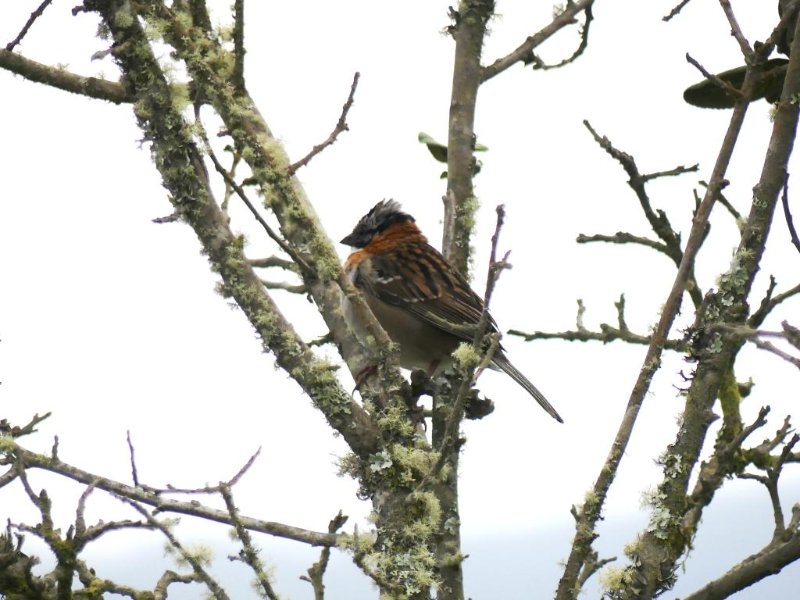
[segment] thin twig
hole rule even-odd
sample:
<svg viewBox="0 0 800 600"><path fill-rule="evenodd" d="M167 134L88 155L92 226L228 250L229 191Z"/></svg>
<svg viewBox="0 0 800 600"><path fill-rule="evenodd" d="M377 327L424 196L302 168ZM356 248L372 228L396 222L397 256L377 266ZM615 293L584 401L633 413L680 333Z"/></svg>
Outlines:
<svg viewBox="0 0 800 600"><path fill-rule="evenodd" d="M25 469L37 468L60 475L86 485L94 484L96 488L151 506L158 512L167 512L190 515L210 521L231 525L230 518L226 511L205 506L196 501L186 502L163 497L163 492L142 485L135 487L84 471L53 457L29 451L14 443L8 451L17 459L17 470L21 478ZM313 545L336 545L337 540L336 536L279 523L242 516L241 520L248 529ZM257 452L231 481L232 486L255 459ZM210 488L218 494L218 487ZM172 489L173 492L190 493ZM38 499L31 489L34 498Z"/></svg>
<svg viewBox="0 0 800 600"><path fill-rule="evenodd" d="M647 174L642 174L641 179L644 183L658 178L678 176L690 172L697 172L699 169L699 163L689 166L680 165L669 170L659 171Z"/></svg>
<svg viewBox="0 0 800 600"><path fill-rule="evenodd" d="M668 14L661 19L666 22L670 20L679 14L682 10L691 0L681 0L681 2L672 9L669 14Z"/></svg>
<svg viewBox="0 0 800 600"><path fill-rule="evenodd" d="M12 425L5 419L0 420L0 435L8 435L15 439L27 435L31 434L37 431L36 427L37 425L51 416L52 412L48 412L41 416L36 413L27 424L23 426L18 426Z"/></svg>
<svg viewBox="0 0 800 600"><path fill-rule="evenodd" d="M169 485L163 489L157 489L149 488L155 493L190 494L214 494L221 493L223 486L232 487L237 484L240 479L246 474L253 465L255 461L259 456L262 448L260 446L248 459L243 466L239 469L235 475L225 482L214 486L206 486L199 488L179 488Z"/></svg>
<svg viewBox="0 0 800 600"><path fill-rule="evenodd" d="M167 525L159 521L153 516L142 506L138 503L128 498L118 495L118 499L133 508L147 520L148 524L157 529L167 538L169 545L177 551L181 556L191 567L198 579L204 583L217 600L229 600L228 595L215 579L211 576L202 564L202 560L183 546Z"/></svg>
<svg viewBox="0 0 800 600"><path fill-rule="evenodd" d="M349 131L349 127L346 121L349 112L354 102L354 97L361 74L357 71L354 75L349 94L336 125L331 133L325 141L320 144L314 146L310 152L301 159L290 165L287 169L288 176L294 175L298 169L308 164L312 158L334 143L342 131Z"/></svg>
<svg viewBox="0 0 800 600"><path fill-rule="evenodd" d="M698 69L705 78L720 88L735 101L741 98L742 94L741 90L708 71L696 60L688 53L685 54L685 59L697 69Z"/></svg>
<svg viewBox="0 0 800 600"><path fill-rule="evenodd" d="M800 238L795 227L792 215L790 211L788 197L788 184L789 174L787 170L785 177L785 180L782 195L782 204L787 225L790 235L791 240L796 249L800 252Z"/></svg>
<svg viewBox="0 0 800 600"><path fill-rule="evenodd" d="M746 38L736 18L729 0L719 0L721 6L725 14L731 28L731 33L738 43L747 64L751 64L754 58L754 52Z"/></svg>
<svg viewBox="0 0 800 600"><path fill-rule="evenodd" d="M509 266L507 262L508 251L500 261L497 260L497 248L500 232L504 223L505 210L503 205L497 205L496 210L496 226L491 241L491 249L482 314L474 330L472 346L475 351L482 353L481 361L471 369L462 380L457 391L444 424L444 430L438 450L439 454L436 462L417 487L417 491L425 489L451 458L451 453L456 449L459 429L464 413L464 409L469 396L469 392L477 377L492 361L493 356L499 347L499 334L494 333L489 341L488 348L484 349L486 333L490 325L489 304L501 272Z"/></svg>
<svg viewBox="0 0 800 600"><path fill-rule="evenodd" d="M752 329L748 327L736 326L724 324L717 324L709 328L709 331L723 331L735 336L741 337L749 341L759 348L772 353L800 369L800 358L791 355L777 347L770 342L760 339L766 337L787 339L788 335L785 330L780 332L756 329Z"/></svg>
<svg viewBox="0 0 800 600"><path fill-rule="evenodd" d="M481 84L506 70L515 64L527 60L532 54L533 50L560 30L576 22L576 16L581 12L591 8L595 0L579 0L575 2L569 2L562 12L555 16L549 24L534 34L530 36L519 46L507 55L495 61L481 70Z"/></svg>
<svg viewBox="0 0 800 600"><path fill-rule="evenodd" d="M5 46L6 51L11 51L20 43L36 20L41 16L44 11L52 2L52 0L43 0L43 2L32 12L27 21L15 39Z"/></svg>
<svg viewBox="0 0 800 600"><path fill-rule="evenodd" d="M287 260L277 256L270 256L265 258L255 259L249 259L248 261L251 266L255 268L267 268L276 267L292 271L296 273L298 272L298 268L297 264L289 260Z"/></svg>
<svg viewBox="0 0 800 600"><path fill-rule="evenodd" d="M248 565L255 574L259 585L263 591L266 598L270 600L279 600L279 596L275 591L269 579L265 566L259 556L259 552L252 543L252 539L248 530L242 523L239 517L239 512L234 502L230 486L225 483L221 483L219 488L229 514L233 523L236 536L242 544L243 547L239 554L239 558Z"/></svg>
<svg viewBox="0 0 800 600"><path fill-rule="evenodd" d="M770 286L767 293L761 303L758 310L748 319L747 323L750 328L758 328L769 313L777 306L784 301L796 295L800 294L800 284L796 285L788 290L772 297L772 292L775 286L775 279L771 276Z"/></svg>
<svg viewBox="0 0 800 600"><path fill-rule="evenodd" d="M550 70L560 68L572 63L581 56L588 46L590 27L593 20L591 5L588 5L584 12L584 23L580 30L581 34L581 39L578 46L572 55L554 64L545 64L532 50L530 55L527 59L523 59L524 65L532 64L534 70Z"/></svg>
<svg viewBox="0 0 800 600"><path fill-rule="evenodd" d="M308 292L307 287L303 284L293 284L286 282L278 282L264 279L260 279L265 288L270 289L278 289L297 294L305 294Z"/></svg>
<svg viewBox="0 0 800 600"><path fill-rule="evenodd" d="M628 232L618 232L614 235L598 234L587 235L585 234L579 234L576 239L576 243L582 244L596 242L604 242L618 244L625 244L627 243L636 244L651 248L670 257L670 249L666 244L640 236L636 236Z"/></svg>
<svg viewBox="0 0 800 600"><path fill-rule="evenodd" d="M633 344L649 345L651 341L651 336L643 335L632 332L625 321L625 297L622 293L619 300L613 303L617 310L617 326L615 327L607 323L600 323L600 331L591 331L584 326L583 319L585 308L582 300L578 299L578 305L575 330L568 330L560 332L544 332L540 331L528 332L513 329L508 331L507 334L521 337L526 341L556 339L585 342L592 341L599 341L605 344L614 341L621 341ZM683 340L669 339L665 341L664 348L670 350L685 352L688 344Z"/></svg>
<svg viewBox="0 0 800 600"><path fill-rule="evenodd" d="M627 183L637 197L641 208L652 230L663 241L663 247L649 240L622 233L617 234L621 238L605 241L641 243L666 254L678 268L682 264L683 254L680 234L675 231L664 210L654 210L646 188L648 181L661 177L677 175L696 170L696 166L689 167L681 166L665 171L642 175L633 156L615 147L608 137L597 133L588 120L583 120L584 125L601 148L619 163L629 178ZM702 303L702 294L692 269L688 275L686 289L696 307ZM705 238L704 235L697 244L702 245ZM627 236L631 236L623 240Z"/></svg>
<svg viewBox="0 0 800 600"><path fill-rule="evenodd" d="M135 453L131 438L130 431L128 429L126 433L127 445L128 443L130 462L131 466L132 478L134 486L138 487L139 485L138 473L136 464L135 459Z"/></svg>
<svg viewBox="0 0 800 600"><path fill-rule="evenodd" d="M741 214L720 190L717 200L730 214L733 217L740 232L743 230L745 221ZM700 180L699 184L704 187L707 187L707 182Z"/></svg>
<svg viewBox="0 0 800 600"><path fill-rule="evenodd" d="M272 228L261 215L258 210L248 197L243 189L231 176L217 158L210 144L204 129L200 124L198 106L195 110L196 122L207 153L218 173L222 176L225 181L236 193L249 210L258 223L259 223L270 238L278 244L281 249L285 252L307 273L309 272L309 267L296 251L285 242Z"/></svg>
<svg viewBox="0 0 800 600"><path fill-rule="evenodd" d="M330 548L326 547L321 550L319 560L312 565L307 571L307 575L301 575L300 579L308 582L312 585L315 600L324 600L324 593L325 589L324 582L324 577L328 564L330 556ZM348 518L340 511L329 523L328 533L336 533L344 524Z"/></svg>

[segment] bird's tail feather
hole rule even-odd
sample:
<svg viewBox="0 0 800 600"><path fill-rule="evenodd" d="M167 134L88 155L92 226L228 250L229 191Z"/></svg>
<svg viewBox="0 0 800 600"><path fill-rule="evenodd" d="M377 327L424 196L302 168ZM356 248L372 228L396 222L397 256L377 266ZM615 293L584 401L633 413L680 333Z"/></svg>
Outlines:
<svg viewBox="0 0 800 600"><path fill-rule="evenodd" d="M540 391L519 371L514 367L504 355L495 358L493 363L511 377L532 396L547 413L560 423L563 423L563 419Z"/></svg>

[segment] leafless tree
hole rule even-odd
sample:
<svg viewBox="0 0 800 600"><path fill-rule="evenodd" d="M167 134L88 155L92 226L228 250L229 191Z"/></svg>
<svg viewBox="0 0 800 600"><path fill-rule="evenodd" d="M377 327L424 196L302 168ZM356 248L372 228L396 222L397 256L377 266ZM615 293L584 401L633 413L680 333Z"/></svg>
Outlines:
<svg viewBox="0 0 800 600"><path fill-rule="evenodd" d="M36 526L10 521L0 544L0 593L8 598L95 598L111 592L133 598L165 598L174 583L201 582L215 599L228 597L200 554L181 543L164 514L182 514L232 525L242 548L238 558L252 569L263 597L278 598L251 534L260 533L322 547L320 559L307 572L316 599L325 597L323 580L331 547L345 550L378 587L382 598L464 599L458 492L461 420L486 416L492 406L473 389L487 345L479 334L467 359L433 382L415 372L408 382L398 369L391 341L349 280L296 174L348 129L347 118L357 93L357 73L331 135L298 160L291 160L262 117L247 88L244 0L233 2L229 36L212 26L205 0L85 0L72 11L96 16L120 75L118 80L85 77L26 57L18 48L52 0L44 0L0 54L0 67L30 80L96 100L131 106L175 212L161 221L181 220L194 230L225 295L238 305L279 367L297 382L352 452L341 461L375 511L374 531L344 531L346 517L337 514L326 531L306 530L241 514L234 500L234 486L256 456L226 482L196 489L154 488L139 480L131 443L132 485L62 462L56 444L49 455L29 451L20 442L48 415L36 416L25 426L0 421L0 488L20 485L41 517ZM646 354L606 461L584 502L572 508L576 532L555 595L559 600L576 599L587 580L604 567L606 594L611 598L652 598L672 588L705 511L725 482L734 477L753 479L766 486L774 513L774 534L769 543L689 598L726 598L800 558L800 503L786 513L776 490L784 467L800 459L789 415L763 443L751 443L753 434L768 425L769 407L764 407L752 423L743 422L738 406L748 388L736 380L735 365L740 349L749 342L800 368L800 330L787 320L778 331L760 329L767 315L800 292L800 285L778 292L775 281L759 302L749 296L781 197L790 223L786 165L794 143L800 93L800 50L795 50L798 2L781 3L781 18L767 41L751 45L742 33L728 0L719 1L747 65L740 85L705 72L707 79L734 100L730 123L702 197L698 197L688 238L683 241L665 212L654 208L646 185L655 179L697 171L696 165L643 174L633 158L585 122L589 135L622 167L654 236L626 233L581 235L578 243L638 244L665 254L676 266L674 282L653 332L635 333L626 324L624 296L617 302L618 323L593 331L584 326L580 307L574 331L515 333L531 340L620 341L648 346ZM464 0L450 10L447 32L456 44L447 148L428 141L430 151L447 163L442 253L465 275L469 269L475 210L475 110L481 85L520 64L540 70L567 66L588 51L595 0L569 0L554 11L553 18L506 55L492 60L481 53L495 6L492 0ZM693 367L686 379L684 410L674 440L660 457L664 479L651 495L651 522L625 550L627 564L615 568L593 548L599 519L664 350L685 353ZM749 214L739 214L724 196L729 161L767 61L777 42L793 38L760 181L756 183ZM143 590L102 578L81 557L82 550L102 536L128 528L159 531L185 563L183 574L166 569L153 590ZM307 296L318 310L349 372L362 384L354 397L312 344L303 340L272 298L274 288ZM742 235L733 261L715 288L702 289L695 275L696 259L708 233L709 215L719 205L737 219ZM72 527L63 533L53 524L53 497L29 484L28 472L45 470L85 485ZM232 231L227 203L242 202L276 248L276 255L264 259L245 255L243 238ZM135 518L88 524L83 513L88 496L102 491L130 507ZM573 54L556 64L546 64L536 50L551 37L573 27L580 31ZM35 560L22 551L26 534L42 538L55 557L55 568L45 575L33 575ZM360 340L344 320L340 307L344 295L372 335ZM674 331L675 319L685 302L694 308L694 325L683 336ZM267 267L300 276L300 284L267 280L258 273ZM719 413L723 417L711 455L701 460L701 450ZM165 65L179 66L186 79L174 83ZM495 234L490 272L501 270ZM223 143L206 132L210 123L219 123ZM225 510L193 499L221 497ZM432 395L432 411L419 407L421 395ZM222 199L214 192L219 181L225 186ZM668 17L673 18L689 3L685 0Z"/></svg>

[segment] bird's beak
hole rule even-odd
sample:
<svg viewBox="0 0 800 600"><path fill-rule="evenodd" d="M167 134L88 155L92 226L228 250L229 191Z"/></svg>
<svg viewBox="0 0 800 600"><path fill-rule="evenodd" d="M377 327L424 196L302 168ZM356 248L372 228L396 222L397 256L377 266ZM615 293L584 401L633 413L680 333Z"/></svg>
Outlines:
<svg viewBox="0 0 800 600"><path fill-rule="evenodd" d="M340 243L349 246L354 246L354 237L352 233L340 240Z"/></svg>

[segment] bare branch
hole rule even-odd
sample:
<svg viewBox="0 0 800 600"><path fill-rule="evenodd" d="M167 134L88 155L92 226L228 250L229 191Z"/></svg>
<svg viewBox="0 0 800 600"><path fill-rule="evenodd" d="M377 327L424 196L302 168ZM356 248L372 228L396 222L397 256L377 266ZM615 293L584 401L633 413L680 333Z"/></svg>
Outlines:
<svg viewBox="0 0 800 600"><path fill-rule="evenodd" d="M717 200L731 215L734 219L741 234L745 224L745 221L743 217L722 192L720 190ZM702 187L707 187L707 183L701 180L699 183ZM699 205L699 199L697 201Z"/></svg>
<svg viewBox="0 0 800 600"><path fill-rule="evenodd" d="M176 583L191 583L200 581L200 577L195 573L184 575L178 574L168 569L159 579L154 589L154 600L166 600L168 596L168 589L171 584Z"/></svg>
<svg viewBox="0 0 800 600"><path fill-rule="evenodd" d="M307 287L303 284L291 284L287 282L277 282L263 279L259 279L267 289L278 289L297 294L307 294L308 292Z"/></svg>
<svg viewBox="0 0 800 600"><path fill-rule="evenodd" d="M600 234L595 234L589 235L583 234L579 234L576 239L576 243L582 244L596 242L604 242L618 244L625 244L627 243L636 244L651 248L670 257L672 253L666 244L640 236L636 236L628 232L618 232L614 235Z"/></svg>
<svg viewBox="0 0 800 600"><path fill-rule="evenodd" d="M309 153L301 159L287 167L287 172L289 176L294 175L298 169L308 164L314 157L336 141L340 133L350 130L346 120L354 101L354 97L360 77L360 72L355 72L348 97L343 107L339 118L333 130L326 140L319 145L315 145Z"/></svg>
<svg viewBox="0 0 800 600"><path fill-rule="evenodd" d="M736 326L725 324L716 324L708 330L713 331L723 331L729 334L745 339L753 344L757 347L772 353L800 369L800 358L791 355L777 347L770 342L760 339L766 337L788 339L788 335L786 331L779 332L753 329L742 326Z"/></svg>
<svg viewBox="0 0 800 600"><path fill-rule="evenodd" d="M41 416L37 413L32 417L30 422L21 427L12 425L5 419L0 420L0 435L8 435L15 439L28 435L37 431L36 427L37 425L51 416L52 412L48 412Z"/></svg>
<svg viewBox="0 0 800 600"><path fill-rule="evenodd" d="M252 454L241 468L237 472L233 477L226 482L213 486L205 486L198 488L180 488L170 485L163 489L156 489L148 486L148 490L157 494L186 494L190 495L197 494L214 494L221 493L223 486L233 487L250 469L260 454L261 448L259 447L254 454Z"/></svg>
<svg viewBox="0 0 800 600"><path fill-rule="evenodd" d="M782 196L782 204L787 225L790 235L791 240L796 249L800 252L800 238L795 227L792 215L790 211L788 197L788 184L789 174L787 170Z"/></svg>
<svg viewBox="0 0 800 600"><path fill-rule="evenodd" d="M666 22L670 20L679 14L682 10L691 0L681 0L681 2L672 9L669 14L668 14L661 19Z"/></svg>
<svg viewBox="0 0 800 600"><path fill-rule="evenodd" d="M576 531L572 546L556 595L556 600L569 600L575 598L578 579L591 550L591 546L596 536L595 526L600 518L607 494L628 444L640 409L649 388L651 380L659 366L661 355L673 323L679 311L685 289L692 278L695 258L704 239L710 214L724 181L724 177L748 106L741 101L735 107L710 180L710 184L702 201L695 211L693 222L671 289L662 308L659 321L654 331L635 384L631 391L626 410L605 462L592 489L577 514ZM749 78L745 82L745 89L753 85Z"/></svg>
<svg viewBox="0 0 800 600"><path fill-rule="evenodd" d="M474 149L477 137L474 129L477 97L482 75L481 58L487 24L494 14L494 3L477 0L460 0L457 12L451 11L456 24L450 29L455 41L455 51L449 113L448 117L447 188L444 198L444 218L442 252L455 269L468 279L471 251L471 238L477 206L473 183L476 162Z"/></svg>
<svg viewBox="0 0 800 600"><path fill-rule="evenodd" d="M662 240L663 244L622 232L613 238L605 240L617 243L637 243L653 248L669 257L676 266L680 266L683 255L680 236L673 228L665 212L661 210L653 210L645 185L651 180L661 177L677 175L696 170L696 165L691 167L679 166L670 170L642 175L639 171L633 156L616 148L606 136L600 136L585 119L583 123L600 147L604 150L622 166L629 178L628 183L639 201L640 206L652 230ZM689 272L686 289L696 307L702 303L702 294L692 268ZM595 241L584 236L577 238L579 242ZM699 240L701 245L704 237Z"/></svg>
<svg viewBox="0 0 800 600"><path fill-rule="evenodd" d="M593 20L592 8L590 4L584 11L584 23L580 30L581 35L580 43L572 55L552 65L544 63L532 50L530 54L523 62L526 65L532 64L534 70L550 70L560 68L572 63L581 56L588 46L590 27Z"/></svg>
<svg viewBox="0 0 800 600"><path fill-rule="evenodd" d="M779 542L772 541L761 549L738 563L722 576L706 585L697 591L686 596L681 600L723 600L769 576L780 572L784 567L800 558L800 535L796 533L787 540ZM795 510L800 513L800 506L796 506Z"/></svg>
<svg viewBox="0 0 800 600"><path fill-rule="evenodd" d="M248 261L251 266L255 268L266 268L277 267L298 273L299 271L297 264L292 261L276 256L267 257L258 259L249 259Z"/></svg>
<svg viewBox="0 0 800 600"><path fill-rule="evenodd" d="M27 21L15 39L6 45L6 50L11 51L20 43L36 20L42 15L44 11L52 2L52 0L43 0L43 2L32 12Z"/></svg>
<svg viewBox="0 0 800 600"><path fill-rule="evenodd" d="M135 453L130 434L130 430L127 430L126 433L127 444L128 444L130 460L132 476L133 485L138 488L139 485L138 473L135 459Z"/></svg>
<svg viewBox="0 0 800 600"><path fill-rule="evenodd" d="M641 180L645 183L658 178L671 177L678 176L687 173L699 171L699 165L697 162L696 164L689 166L680 165L671 169L641 175Z"/></svg>
<svg viewBox="0 0 800 600"><path fill-rule="evenodd" d="M621 590L613 597L627 600L658 595L672 584L678 560L690 547L692 535L683 525L682 517L686 508L686 492L713 419L712 408L725 383L726 388L736 388L730 374L742 343L740 339L718 334L709 336L699 335L693 354L698 362L686 396L686 403L679 430L665 454L663 478L657 489L656 520L638 536L629 567L622 576L638 583L632 588ZM748 315L747 300L762 257L783 182L785 170L793 144L798 118L798 107L792 100L800 91L800 36L796 27L791 56L781 99L775 112L772 134L760 178L755 187L749 215L730 269L719 277L719 291L707 296L702 309L698 313L695 327L702 329L718 323L742 323ZM743 98L737 103L706 194L697 210L685 253L702 240L705 224L723 178L757 74L755 69L747 69L743 87ZM670 321L674 318L672 292L662 310L661 327L665 314L671 314ZM652 368L646 361L639 380ZM704 501L715 493L712 485ZM579 532L585 525L583 518L578 527ZM735 392L727 402L736 400Z"/></svg>
<svg viewBox="0 0 800 600"><path fill-rule="evenodd" d="M20 466L19 470L23 485L34 503L39 507L41 499L33 492L22 474L25 469L36 468L55 473L86 485L93 485L97 488L142 504L152 506L158 512L169 512L194 516L211 521L232 525L230 517L226 511L206 507L196 502L184 502L163 497L160 493L144 486L134 487L103 477L89 473L54 458L31 452L14 443L12 454L16 456ZM241 521L249 530L319 546L337 545L337 538L326 533L322 533L273 522L242 516Z"/></svg>
<svg viewBox="0 0 800 600"><path fill-rule="evenodd" d="M613 303L617 310L617 327L604 323L600 323L600 331L595 332L586 328L583 323L583 316L585 312L585 307L582 301L578 299L578 309L576 321L576 329L559 332L549 332L535 331L530 333L512 329L506 333L521 337L526 341L553 339L559 339L567 341L579 341L583 342L596 341L607 343L619 340L627 343L649 345L651 341L651 336L643 335L632 332L625 321L625 297L622 293L619 300ZM665 349L685 352L688 344L683 340L667 339L664 345Z"/></svg>
<svg viewBox="0 0 800 600"><path fill-rule="evenodd" d="M729 0L719 0L722 8L725 14L731 28L731 33L739 45L746 63L750 64L755 57L754 52L746 38L736 18Z"/></svg>
<svg viewBox="0 0 800 600"><path fill-rule="evenodd" d="M728 72L724 73L719 76L709 72L697 61L688 53L684 56L688 62L701 72L705 79L721 89L725 96L731 98L734 103L743 97L740 89L727 81L723 77L729 74ZM686 90L684 97L689 103L696 103L687 98L687 94L692 94L691 90L697 89L702 84L695 84Z"/></svg>
<svg viewBox="0 0 800 600"><path fill-rule="evenodd" d="M532 51L563 28L576 22L576 17L580 12L591 9L595 0L579 0L575 2L568 2L563 11L556 15L550 23L539 31L526 39L523 43L510 53L482 69L481 78L482 83L503 72L515 64L529 59L532 55Z"/></svg>

